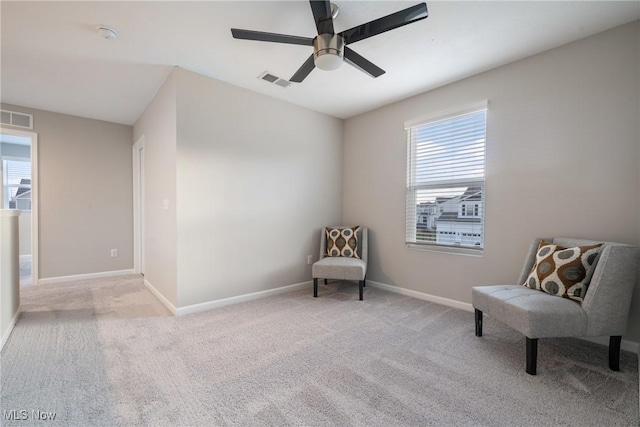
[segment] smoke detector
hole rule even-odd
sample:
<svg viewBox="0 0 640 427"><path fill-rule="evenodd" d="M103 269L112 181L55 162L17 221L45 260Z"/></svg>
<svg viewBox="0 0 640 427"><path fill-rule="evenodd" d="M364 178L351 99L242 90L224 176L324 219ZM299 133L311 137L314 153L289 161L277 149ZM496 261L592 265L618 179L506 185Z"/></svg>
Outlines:
<svg viewBox="0 0 640 427"><path fill-rule="evenodd" d="M107 40L112 40L117 38L118 34L115 29L109 27L103 26L98 26L96 30L101 37Z"/></svg>

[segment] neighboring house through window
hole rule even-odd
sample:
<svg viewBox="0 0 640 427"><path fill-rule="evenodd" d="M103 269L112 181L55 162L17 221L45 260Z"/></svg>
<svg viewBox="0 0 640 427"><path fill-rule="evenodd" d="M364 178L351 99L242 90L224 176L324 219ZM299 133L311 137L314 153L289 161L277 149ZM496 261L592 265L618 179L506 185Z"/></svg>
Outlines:
<svg viewBox="0 0 640 427"><path fill-rule="evenodd" d="M405 123L408 139L407 181L406 196L406 242L411 247L465 248L480 254L484 246L486 114L487 101L432 116L412 120Z"/></svg>
<svg viewBox="0 0 640 427"><path fill-rule="evenodd" d="M4 197L3 206L6 209L31 210L31 164L29 160L11 160L3 158L2 163L4 176L3 181L4 189L3 193Z"/></svg>

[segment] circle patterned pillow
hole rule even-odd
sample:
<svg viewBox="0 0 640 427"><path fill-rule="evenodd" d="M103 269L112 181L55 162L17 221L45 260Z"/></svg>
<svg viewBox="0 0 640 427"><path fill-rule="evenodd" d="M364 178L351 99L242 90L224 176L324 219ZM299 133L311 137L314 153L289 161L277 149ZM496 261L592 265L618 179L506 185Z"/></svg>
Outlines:
<svg viewBox="0 0 640 427"><path fill-rule="evenodd" d="M603 244L573 247L569 248L541 240L536 255L536 263L523 285L532 289L537 289L552 295L567 298L581 303L583 298L600 250Z"/></svg>
<svg viewBox="0 0 640 427"><path fill-rule="evenodd" d="M327 250L326 255L332 257L348 257L359 258L357 251L357 233L361 226L356 226L354 227L336 228L326 227Z"/></svg>

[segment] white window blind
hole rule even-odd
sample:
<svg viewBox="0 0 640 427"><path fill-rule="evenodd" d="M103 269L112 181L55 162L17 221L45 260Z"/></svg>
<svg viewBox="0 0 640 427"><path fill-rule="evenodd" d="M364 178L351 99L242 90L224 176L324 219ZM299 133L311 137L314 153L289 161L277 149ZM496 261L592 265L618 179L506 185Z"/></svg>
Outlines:
<svg viewBox="0 0 640 427"><path fill-rule="evenodd" d="M11 160L3 160L3 167L4 175L3 179L4 189L4 209L10 209L31 210L31 165L30 161Z"/></svg>
<svg viewBox="0 0 640 427"><path fill-rule="evenodd" d="M408 141L406 204L406 241L409 246L417 246L465 249L475 253L481 253L484 245L485 179L485 154L487 101L432 116L412 120L405 123Z"/></svg>

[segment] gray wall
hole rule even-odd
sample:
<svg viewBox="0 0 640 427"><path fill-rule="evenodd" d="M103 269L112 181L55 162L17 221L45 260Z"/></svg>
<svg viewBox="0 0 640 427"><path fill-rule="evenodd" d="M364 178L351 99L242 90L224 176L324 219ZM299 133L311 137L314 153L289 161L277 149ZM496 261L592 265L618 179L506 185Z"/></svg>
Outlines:
<svg viewBox="0 0 640 427"><path fill-rule="evenodd" d="M145 228L145 279L152 285L173 305L177 305L177 263L176 252L177 248L176 225L176 115L176 84L173 72L166 80L134 127L134 142L144 135L145 197L145 214L144 218ZM170 202L167 210L162 210L162 202L166 199Z"/></svg>
<svg viewBox="0 0 640 427"><path fill-rule="evenodd" d="M306 260L309 253L317 260L320 227L340 223L342 215L342 121L319 113L307 110L185 70L177 69L178 150L177 155L178 293L178 307L280 287L310 280L311 270Z"/></svg>
<svg viewBox="0 0 640 427"><path fill-rule="evenodd" d="M31 231L31 223L32 215L31 211L21 211L18 222L19 222L19 255L31 255L31 240L32 236Z"/></svg>
<svg viewBox="0 0 640 427"><path fill-rule="evenodd" d="M455 300L470 302L473 285L512 283L517 279L530 240L537 236L569 236L640 244L638 183L640 179L639 96L639 24L635 22L472 77L347 120L344 138L344 223L365 225L371 227L369 279ZM483 258L407 249L404 244L405 219L404 214L406 173L406 136L402 125L406 120L478 101L489 99L487 142L485 252ZM627 338L640 342L640 284L636 288Z"/></svg>
<svg viewBox="0 0 640 427"><path fill-rule="evenodd" d="M144 136L145 152L145 278L172 304L177 308L308 281L311 267L306 264L307 253L317 257L319 228L325 225L340 223L342 212L342 124L340 120L294 106L176 67L134 127L134 142ZM169 210L162 210L164 199L169 200Z"/></svg>
<svg viewBox="0 0 640 427"><path fill-rule="evenodd" d="M39 266L40 278L46 278L129 269L133 267L132 222L132 127L128 126L6 104L2 104L2 108L34 115L34 130L38 135L40 233L39 240ZM118 257L110 258L111 248L118 248Z"/></svg>

